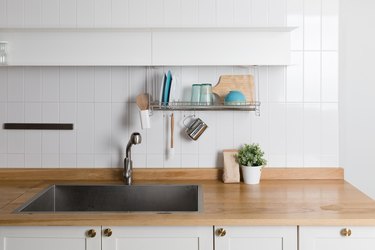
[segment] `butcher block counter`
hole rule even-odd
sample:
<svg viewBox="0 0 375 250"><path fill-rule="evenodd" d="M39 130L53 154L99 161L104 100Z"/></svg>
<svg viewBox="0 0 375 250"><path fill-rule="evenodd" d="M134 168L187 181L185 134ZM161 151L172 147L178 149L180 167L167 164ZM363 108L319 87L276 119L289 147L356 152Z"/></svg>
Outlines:
<svg viewBox="0 0 375 250"><path fill-rule="evenodd" d="M143 184L197 184L201 186L203 191L203 212L178 212L167 214L152 212L70 212L17 213L15 210L47 187L54 184L121 184L121 169L8 169L0 170L0 226L98 226L102 225L125 226L198 226L217 225L278 226L303 225L307 226L342 225L375 226L375 201L367 196L343 179L343 169L264 169L260 185L246 185L242 183L232 184L225 184L220 180L221 171L216 169L169 169L134 169L134 185Z"/></svg>

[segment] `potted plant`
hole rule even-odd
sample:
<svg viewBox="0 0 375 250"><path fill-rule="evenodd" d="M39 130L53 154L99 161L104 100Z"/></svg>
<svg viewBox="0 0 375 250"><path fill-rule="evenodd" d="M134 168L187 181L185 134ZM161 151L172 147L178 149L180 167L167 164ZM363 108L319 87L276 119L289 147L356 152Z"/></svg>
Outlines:
<svg viewBox="0 0 375 250"><path fill-rule="evenodd" d="M261 172L262 167L268 162L264 158L264 153L259 145L260 144L246 144L241 148L236 156L237 161L241 166L242 171L243 179L246 184L257 184L260 182Z"/></svg>

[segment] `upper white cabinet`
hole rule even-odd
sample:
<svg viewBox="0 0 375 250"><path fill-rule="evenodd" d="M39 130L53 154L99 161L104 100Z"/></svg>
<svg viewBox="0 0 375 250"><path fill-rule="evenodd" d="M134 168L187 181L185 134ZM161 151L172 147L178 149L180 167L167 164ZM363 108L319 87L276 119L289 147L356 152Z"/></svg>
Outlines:
<svg viewBox="0 0 375 250"><path fill-rule="evenodd" d="M110 29L0 29L0 40L8 42L8 65L17 66L21 65L44 66L87 65L100 66L104 65L123 66L198 65L288 65L290 61L290 32L292 28L281 27L275 28L265 27L267 28L132 28Z"/></svg>

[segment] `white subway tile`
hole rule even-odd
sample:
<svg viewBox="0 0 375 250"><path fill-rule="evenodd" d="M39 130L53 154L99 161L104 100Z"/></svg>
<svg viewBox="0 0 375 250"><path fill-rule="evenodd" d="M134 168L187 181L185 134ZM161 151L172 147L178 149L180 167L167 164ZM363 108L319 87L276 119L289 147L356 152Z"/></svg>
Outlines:
<svg viewBox="0 0 375 250"><path fill-rule="evenodd" d="M110 154L111 136L111 104L109 103L95 103L95 112L94 116L95 116L94 120L95 128L95 153L104 154Z"/></svg>
<svg viewBox="0 0 375 250"><path fill-rule="evenodd" d="M124 166L124 160L125 156L123 152L125 151L120 151L122 152L117 152L116 154L112 154L112 161L111 159L112 168L123 168Z"/></svg>
<svg viewBox="0 0 375 250"><path fill-rule="evenodd" d="M111 93L112 102L127 102L129 97L129 68L127 67L112 67L111 70L111 83L112 95Z"/></svg>
<svg viewBox="0 0 375 250"><path fill-rule="evenodd" d="M259 96L258 97L260 102L264 103L268 102L268 94L269 90L268 85L268 78L269 76L268 71L268 67L266 66L259 66L261 67L256 67L258 68L254 70L254 79L256 88L260 89L258 90L254 90L259 93ZM258 80L259 84L256 84L257 79L258 77Z"/></svg>
<svg viewBox="0 0 375 250"><path fill-rule="evenodd" d="M214 112L199 112L197 117L199 117L202 121L206 123L208 127L199 138L197 141L198 142L199 154L210 154L214 155L217 148L221 148L228 144L232 143L232 138L228 138L234 136L230 133L232 132L231 128L233 128L233 121L224 121L228 117L223 114L225 116L221 116L221 114ZM219 122L216 120L223 117L222 126L220 126L221 121ZM218 128L223 129L227 129L229 130L222 130L220 133ZM223 131L227 131L224 134Z"/></svg>
<svg viewBox="0 0 375 250"><path fill-rule="evenodd" d="M42 121L48 123L58 123L59 121L59 103L43 103L42 106Z"/></svg>
<svg viewBox="0 0 375 250"><path fill-rule="evenodd" d="M229 149L233 148L234 125L234 116L233 111L219 111L221 112L217 112L216 123L216 134L214 131L214 136L209 139L210 143L206 144L207 147L213 147L214 143L214 139L216 136L216 149L220 151L224 149ZM212 117L207 123L208 126L212 126L212 130L215 130L214 120ZM200 152L204 153L208 153L208 152L212 153L212 150L208 151L203 151L200 147Z"/></svg>
<svg viewBox="0 0 375 250"><path fill-rule="evenodd" d="M150 117L151 124L150 128L146 130L147 136L147 154L156 154L163 155L165 152L167 139L166 138L170 135L166 134L165 128L167 127L168 121L168 113L162 114L165 112L154 112L152 117Z"/></svg>
<svg viewBox="0 0 375 250"><path fill-rule="evenodd" d="M7 160L7 154L0 154L0 167L2 168L6 168L8 167Z"/></svg>
<svg viewBox="0 0 375 250"><path fill-rule="evenodd" d="M11 102L20 102L24 100L24 84L23 67L9 67L8 70L8 84L7 88L8 92L8 101Z"/></svg>
<svg viewBox="0 0 375 250"><path fill-rule="evenodd" d="M121 157L122 158L124 157L125 149L127 143L129 139L128 130L128 125L127 121L129 116L128 108L126 103L112 103L111 110L112 114L111 115L111 149L113 154Z"/></svg>
<svg viewBox="0 0 375 250"><path fill-rule="evenodd" d="M22 103L8 103L7 108L7 121L11 123L20 123L24 122L25 115L24 114L24 104Z"/></svg>
<svg viewBox="0 0 375 250"><path fill-rule="evenodd" d="M286 167L286 108L285 104L279 103L270 103L269 106L269 148L268 146L269 164L270 166L281 167Z"/></svg>
<svg viewBox="0 0 375 250"><path fill-rule="evenodd" d="M268 24L268 9L269 9L268 5L268 1L260 0L252 0L252 10L251 14L252 18L252 25L255 26L267 26Z"/></svg>
<svg viewBox="0 0 375 250"><path fill-rule="evenodd" d="M133 168L146 168L147 166L147 155L145 153L141 154L137 153L132 153Z"/></svg>
<svg viewBox="0 0 375 250"><path fill-rule="evenodd" d="M90 27L94 27L94 17L95 13L94 6L94 0L77 0L77 27L80 28Z"/></svg>
<svg viewBox="0 0 375 250"><path fill-rule="evenodd" d="M268 104L266 103L262 103L260 112L260 116L254 116L252 120L251 129L252 129L251 134L251 143L256 143L260 144L260 145L265 152L265 156L267 157L268 155L269 143L269 111Z"/></svg>
<svg viewBox="0 0 375 250"><path fill-rule="evenodd" d="M180 0L181 8L181 25L184 26L196 26L198 23L198 1L200 0Z"/></svg>
<svg viewBox="0 0 375 250"><path fill-rule="evenodd" d="M35 131L31 130L29 131L25 131L25 153L28 154L41 154L42 150L42 131Z"/></svg>
<svg viewBox="0 0 375 250"><path fill-rule="evenodd" d="M171 155L170 157L164 156L164 168L181 168L181 154L177 154L175 150L175 152L172 157Z"/></svg>
<svg viewBox="0 0 375 250"><path fill-rule="evenodd" d="M164 17L165 15L169 15L170 13L166 11L166 4L164 4L164 0L147 0L147 20L148 26L153 27L160 27L164 26Z"/></svg>
<svg viewBox="0 0 375 250"><path fill-rule="evenodd" d="M215 26L216 24L216 1L214 0L199 0L198 3L198 25L201 26Z"/></svg>
<svg viewBox="0 0 375 250"><path fill-rule="evenodd" d="M76 102L77 100L77 75L76 68L74 67L60 67L60 102Z"/></svg>
<svg viewBox="0 0 375 250"><path fill-rule="evenodd" d="M25 102L41 102L42 100L42 79L41 68L39 67L25 67L24 72L24 96Z"/></svg>
<svg viewBox="0 0 375 250"><path fill-rule="evenodd" d="M129 0L129 26L132 27L143 27L147 25L147 0Z"/></svg>
<svg viewBox="0 0 375 250"><path fill-rule="evenodd" d="M325 0L323 1L322 2L322 49L325 50L338 50L339 36L339 0Z"/></svg>
<svg viewBox="0 0 375 250"><path fill-rule="evenodd" d="M286 105L286 165L289 167L302 167L304 163L303 162L303 137L304 133L303 126L303 120L304 108L302 103L291 103Z"/></svg>
<svg viewBox="0 0 375 250"><path fill-rule="evenodd" d="M112 0L112 16L111 14L112 20L112 27L126 27L128 24L129 10L128 12L129 4L129 0Z"/></svg>
<svg viewBox="0 0 375 250"><path fill-rule="evenodd" d="M297 27L296 29L291 32L291 50L303 50L304 33L304 29L303 24L304 24L303 5L303 1L305 0L287 0L287 24L288 26Z"/></svg>
<svg viewBox="0 0 375 250"><path fill-rule="evenodd" d="M42 105L41 103L37 103L33 102L35 103L25 103L25 122L30 123L38 123L42 122Z"/></svg>
<svg viewBox="0 0 375 250"><path fill-rule="evenodd" d="M321 52L305 52L304 55L304 102L320 102L321 98L321 62Z"/></svg>
<svg viewBox="0 0 375 250"><path fill-rule="evenodd" d="M251 119L254 114L253 112L234 112L233 115L233 148L238 148L244 144L250 142L251 138ZM217 132L218 136L221 132Z"/></svg>
<svg viewBox="0 0 375 250"><path fill-rule="evenodd" d="M146 69L143 67L135 67L129 72L130 78L130 100L131 102L135 102L136 96L145 92L146 80Z"/></svg>
<svg viewBox="0 0 375 250"><path fill-rule="evenodd" d="M10 154L19 154L24 153L24 149L25 141L24 131L18 131L16 130L12 131L10 129L7 133L8 144L7 153Z"/></svg>
<svg viewBox="0 0 375 250"><path fill-rule="evenodd" d="M95 102L110 102L111 100L111 71L110 67L95 67Z"/></svg>
<svg viewBox="0 0 375 250"><path fill-rule="evenodd" d="M75 28L77 25L77 0L60 0L60 27L66 27Z"/></svg>
<svg viewBox="0 0 375 250"><path fill-rule="evenodd" d="M42 166L42 155L40 154L25 154L25 168L41 168Z"/></svg>
<svg viewBox="0 0 375 250"><path fill-rule="evenodd" d="M41 27L42 21L42 1L40 0L28 0L24 1L24 6L25 10L24 15L25 23L25 27L33 27L33 28L37 27Z"/></svg>
<svg viewBox="0 0 375 250"><path fill-rule="evenodd" d="M269 77L268 78L268 86L269 92L268 94L269 102L285 102L285 68L283 67L269 67L268 72Z"/></svg>
<svg viewBox="0 0 375 250"><path fill-rule="evenodd" d="M111 1L105 0L95 0L94 3L94 9L95 17L94 19L95 27L110 27L111 25L111 12L112 10Z"/></svg>
<svg viewBox="0 0 375 250"><path fill-rule="evenodd" d="M0 154L4 154L7 153L7 131L3 129L0 129ZM0 124L7 122L7 104L5 103L0 103Z"/></svg>
<svg viewBox="0 0 375 250"><path fill-rule="evenodd" d="M186 154L184 151L183 154L181 156L181 167L184 168L198 168L199 166L199 155L197 154Z"/></svg>
<svg viewBox="0 0 375 250"><path fill-rule="evenodd" d="M303 72L303 52L291 52L291 57L292 65L287 67L286 69L287 73L286 94L286 98L287 102L303 102L303 93L304 95L303 86L303 79L304 81Z"/></svg>
<svg viewBox="0 0 375 250"><path fill-rule="evenodd" d="M24 26L24 0L8 0L6 1L7 19L7 27L15 27L19 28Z"/></svg>
<svg viewBox="0 0 375 250"><path fill-rule="evenodd" d="M232 0L218 0L216 1L217 7L217 25L220 26L226 26L233 27L234 23L234 1Z"/></svg>
<svg viewBox="0 0 375 250"><path fill-rule="evenodd" d="M338 129L339 125L338 113L338 103L322 103L321 106L321 146L322 166L338 166L338 161L337 161L339 153L338 149L339 147L338 143L339 141L339 133ZM330 164L331 165L326 165L323 163ZM325 162L323 162L323 158Z"/></svg>
<svg viewBox="0 0 375 250"><path fill-rule="evenodd" d="M237 26L249 26L251 23L252 18L251 15L251 1L249 0L234 0L234 25Z"/></svg>
<svg viewBox="0 0 375 250"><path fill-rule="evenodd" d="M180 100L185 101L190 101L191 99L191 92L192 84L199 83L198 78L198 67L182 67L181 72L181 78L178 97L179 95Z"/></svg>
<svg viewBox="0 0 375 250"><path fill-rule="evenodd" d="M137 154L146 154L147 152L147 148L148 138L146 129L141 129L139 110L139 109L135 103L129 103L129 114L130 114L128 118L129 134L129 138L126 139L126 144L129 139L132 133L137 132L141 134L142 139L142 143L134 146L131 151Z"/></svg>
<svg viewBox="0 0 375 250"><path fill-rule="evenodd" d="M94 102L94 93L95 95L94 86L95 88L94 79L94 67L80 67L78 71L77 72L77 101L80 102Z"/></svg>
<svg viewBox="0 0 375 250"><path fill-rule="evenodd" d="M0 102L7 102L8 98L7 96L8 90L7 92L8 78L8 73L7 67L0 67Z"/></svg>
<svg viewBox="0 0 375 250"><path fill-rule="evenodd" d="M147 153L147 168L162 168L164 166L163 159L163 154L157 154Z"/></svg>
<svg viewBox="0 0 375 250"><path fill-rule="evenodd" d="M305 103L304 106L304 167L313 167L320 166L321 162L320 163L321 141L321 123L320 104L311 104Z"/></svg>
<svg viewBox="0 0 375 250"><path fill-rule="evenodd" d="M7 25L7 8L6 6L7 0L0 0L0 27L6 27Z"/></svg>
<svg viewBox="0 0 375 250"><path fill-rule="evenodd" d="M42 26L45 27L49 27L54 28L59 27L60 23L60 1L58 0L42 0Z"/></svg>
<svg viewBox="0 0 375 250"><path fill-rule="evenodd" d="M76 168L77 166L77 158L76 154L60 154L60 167L63 168Z"/></svg>
<svg viewBox="0 0 375 250"><path fill-rule="evenodd" d="M25 158L24 154L8 154L7 159L7 166L10 168L23 168L25 165Z"/></svg>
<svg viewBox="0 0 375 250"><path fill-rule="evenodd" d="M76 128L77 134L77 153L82 154L90 154L94 153L94 104L90 103L78 103L77 108L77 124Z"/></svg>
<svg viewBox="0 0 375 250"><path fill-rule="evenodd" d="M110 168L112 166L112 162L111 155L109 154L95 154L94 159L94 166L97 168Z"/></svg>
<svg viewBox="0 0 375 250"><path fill-rule="evenodd" d="M94 166L94 155L92 154L77 154L77 168L93 168Z"/></svg>
<svg viewBox="0 0 375 250"><path fill-rule="evenodd" d="M72 130L64 131L60 131L60 153L63 154L71 154L76 153L77 149L76 147L77 143L77 140L76 129ZM76 128L77 114L77 107L76 103L61 103L60 106L60 122L65 123L73 123Z"/></svg>
<svg viewBox="0 0 375 250"><path fill-rule="evenodd" d="M271 26L284 26L286 25L287 9L287 0L269 0L269 14L268 12L269 17L268 24Z"/></svg>
<svg viewBox="0 0 375 250"><path fill-rule="evenodd" d="M304 50L321 50L321 1L311 0L304 0Z"/></svg>
<svg viewBox="0 0 375 250"><path fill-rule="evenodd" d="M201 154L200 152L199 157L199 168L216 168L217 164L218 166L217 159L217 155L215 154ZM218 167L222 167L224 165L221 165Z"/></svg>
<svg viewBox="0 0 375 250"><path fill-rule="evenodd" d="M42 131L42 153L45 154L59 154L60 150L60 142L59 131Z"/></svg>
<svg viewBox="0 0 375 250"><path fill-rule="evenodd" d="M208 66L202 66L198 67L198 79L199 83L209 83L213 85L214 85L218 82L218 78L217 71L216 67Z"/></svg>
<svg viewBox="0 0 375 250"><path fill-rule="evenodd" d="M58 102L59 100L59 95L60 77L59 68L57 67L45 67L43 68L42 77L42 100L45 102Z"/></svg>
<svg viewBox="0 0 375 250"><path fill-rule="evenodd" d="M322 102L338 102L338 92L339 86L338 79L339 75L338 60L338 52L322 52Z"/></svg>
<svg viewBox="0 0 375 250"><path fill-rule="evenodd" d="M42 167L45 168L58 168L60 167L60 163L59 156L58 154L43 154L42 157Z"/></svg>

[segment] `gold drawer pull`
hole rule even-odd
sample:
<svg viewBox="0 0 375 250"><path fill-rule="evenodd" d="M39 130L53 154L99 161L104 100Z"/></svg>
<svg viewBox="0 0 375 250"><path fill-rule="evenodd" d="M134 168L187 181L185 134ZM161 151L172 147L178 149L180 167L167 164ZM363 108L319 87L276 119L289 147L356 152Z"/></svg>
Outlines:
<svg viewBox="0 0 375 250"><path fill-rule="evenodd" d="M351 235L351 229L347 228L342 228L340 232L341 236L346 237L352 236Z"/></svg>
<svg viewBox="0 0 375 250"><path fill-rule="evenodd" d="M104 230L103 234L107 237L111 237L112 235L112 230L109 228L108 228Z"/></svg>
<svg viewBox="0 0 375 250"><path fill-rule="evenodd" d="M216 232L217 236L224 237L226 234L226 230L224 228L220 228L216 230Z"/></svg>
<svg viewBox="0 0 375 250"><path fill-rule="evenodd" d="M96 235L96 231L93 229L91 229L87 231L87 236L91 238L94 238Z"/></svg>

